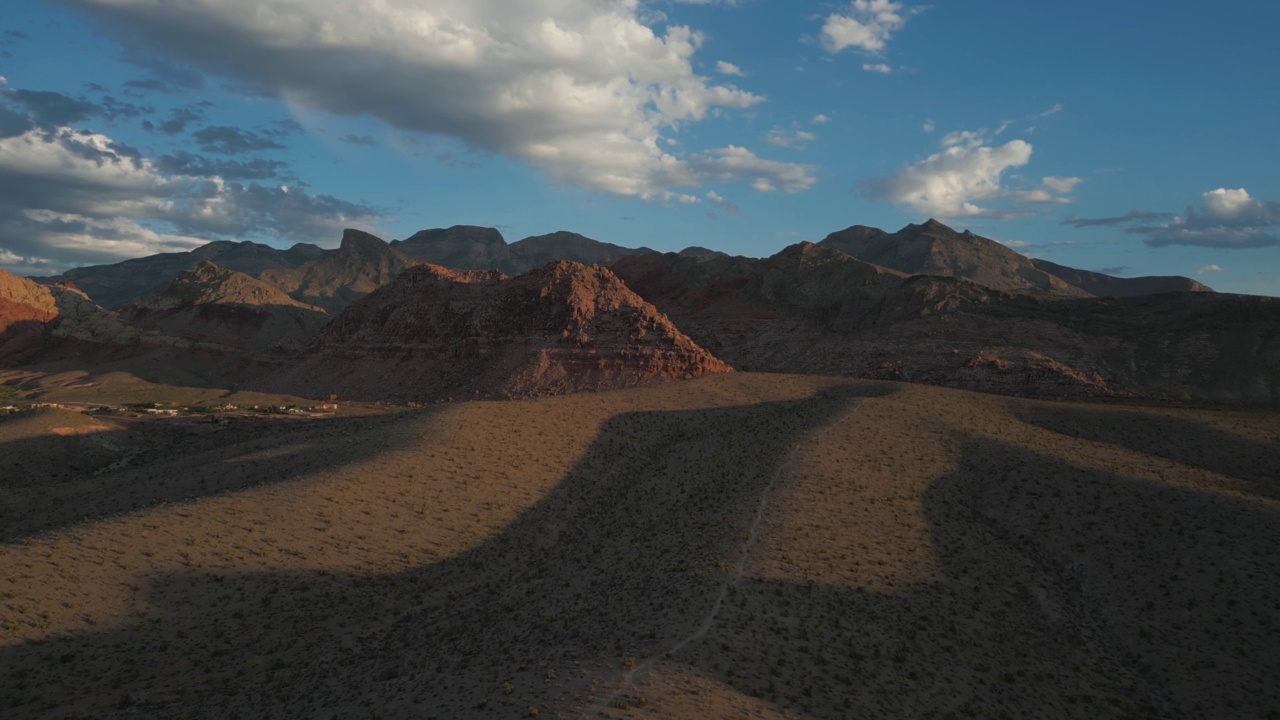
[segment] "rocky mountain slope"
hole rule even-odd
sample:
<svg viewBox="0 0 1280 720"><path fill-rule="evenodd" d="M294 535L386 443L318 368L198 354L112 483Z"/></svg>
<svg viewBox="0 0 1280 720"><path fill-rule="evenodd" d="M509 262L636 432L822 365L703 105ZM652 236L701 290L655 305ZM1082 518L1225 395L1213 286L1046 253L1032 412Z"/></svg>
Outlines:
<svg viewBox="0 0 1280 720"><path fill-rule="evenodd" d="M223 268L206 261L181 274L166 290L152 295L122 309L120 315L123 321L149 334L173 337L214 350L255 355L268 352L279 353L300 350L313 340L330 317L321 308L296 301L274 287L244 274Z"/></svg>
<svg viewBox="0 0 1280 720"><path fill-rule="evenodd" d="M1088 293L1036 267L1030 259L997 242L966 231L959 233L938 221L931 219L921 225L909 225L894 233L859 225L828 235L820 244L836 249L856 258L911 274L963 277L995 290L1082 298Z"/></svg>
<svg viewBox="0 0 1280 720"><path fill-rule="evenodd" d="M1077 269L1040 259L1031 259L1034 266L1098 297L1128 297L1175 292L1214 292L1211 288L1195 280L1180 276L1144 276L1129 278L1117 277L1102 273Z"/></svg>
<svg viewBox="0 0 1280 720"><path fill-rule="evenodd" d="M299 243L284 251L262 244L250 242L216 241L189 252L166 253L128 260L114 264L76 268L48 281L70 280L103 308L117 309L167 287L178 274L202 262L212 261L224 268L255 276L270 268L292 268L320 257L326 252L314 244Z"/></svg>
<svg viewBox="0 0 1280 720"><path fill-rule="evenodd" d="M961 278L904 274L862 262L824 245L800 244L767 259L684 257L674 254L621 258L610 266L626 283L667 315L694 340L739 369L842 374L904 380L1029 396L1134 396L1182 400L1280 404L1280 299L1196 293L1117 299L1055 298L997 291Z"/></svg>
<svg viewBox="0 0 1280 720"><path fill-rule="evenodd" d="M433 400L443 398L524 396L636 386L659 380L690 377L729 371L729 367L698 346L606 269L558 261L515 278L496 272L460 272L429 264L411 268L392 283L351 306L326 327L300 364L265 380L264 388L305 395L368 399Z"/></svg>
<svg viewBox="0 0 1280 720"><path fill-rule="evenodd" d="M297 267L268 270L260 274L259 279L302 303L317 306L332 314L336 314L353 302L393 280L407 268L419 264L418 260L372 235L358 230L348 229L344 234L339 248Z"/></svg>
<svg viewBox="0 0 1280 720"><path fill-rule="evenodd" d="M0 270L0 360L10 365L43 358L73 355L84 347L106 346L116 349L137 341L139 333L97 305L70 282L64 281L49 285L42 285Z"/></svg>
<svg viewBox="0 0 1280 720"><path fill-rule="evenodd" d="M557 260L593 264L624 255L653 252L647 248L633 249L599 241L572 232L562 231L527 238L508 245L497 229L472 226L454 226L446 229L423 230L404 240L393 241L392 245L422 261L458 270L498 270L511 275L517 275Z"/></svg>

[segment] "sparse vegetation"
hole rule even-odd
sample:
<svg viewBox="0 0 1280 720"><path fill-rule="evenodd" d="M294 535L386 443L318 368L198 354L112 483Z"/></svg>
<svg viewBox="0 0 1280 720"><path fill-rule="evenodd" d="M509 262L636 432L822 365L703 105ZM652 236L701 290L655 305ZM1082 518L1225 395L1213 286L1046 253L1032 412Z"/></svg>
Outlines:
<svg viewBox="0 0 1280 720"><path fill-rule="evenodd" d="M295 421L263 417L223 426L190 419L191 426L48 410L0 420L0 689L10 717L207 715L485 717L673 716L678 717L1265 717L1280 705L1280 587L1274 467L1280 467L1274 414L1041 403L930 388L811 377L736 374L638 390ZM256 397L238 404L290 404Z"/></svg>

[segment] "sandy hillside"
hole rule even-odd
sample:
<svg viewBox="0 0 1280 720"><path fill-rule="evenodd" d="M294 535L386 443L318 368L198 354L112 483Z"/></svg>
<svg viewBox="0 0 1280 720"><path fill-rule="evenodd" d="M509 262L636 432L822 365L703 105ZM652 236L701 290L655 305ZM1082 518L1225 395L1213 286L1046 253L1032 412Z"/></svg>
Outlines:
<svg viewBox="0 0 1280 720"><path fill-rule="evenodd" d="M1280 513L1275 468L1280 467L1280 425L1275 414L1032 402L908 385L741 373L640 389L522 401L469 403L368 416L226 428L206 435L169 427L171 452L147 452L113 471L110 457L71 451L112 513L64 509L80 496L28 493L30 486L70 479L4 476L0 555L0 695L9 717L787 717L1263 717L1280 712ZM38 422L0 423L0 470L34 440L47 444L137 430L41 415ZM20 511L9 502L16 489L27 493Z"/></svg>

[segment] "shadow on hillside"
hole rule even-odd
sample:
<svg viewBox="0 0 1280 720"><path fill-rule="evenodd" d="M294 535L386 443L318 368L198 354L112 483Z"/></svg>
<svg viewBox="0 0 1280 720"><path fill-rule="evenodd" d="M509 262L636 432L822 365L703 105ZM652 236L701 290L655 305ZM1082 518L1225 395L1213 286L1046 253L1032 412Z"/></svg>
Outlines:
<svg viewBox="0 0 1280 720"><path fill-rule="evenodd" d="M734 550L759 497L801 436L825 424L860 392L883 395L884 388L867 385L833 390L806 400L692 411L628 413L607 420L589 450L546 498L511 524L498 537L463 555L395 576L367 577L324 574L177 575L158 578L149 590L156 616L123 630L0 649L0 694L15 700L18 717L70 711L97 716L136 713L222 717L247 715L368 717L372 714L483 718L539 704L567 706L593 681L578 669L583 664L621 667L625 658L660 652L694 629L723 580L715 559Z"/></svg>
<svg viewBox="0 0 1280 720"><path fill-rule="evenodd" d="M606 692L625 671L628 659L664 652L695 629L725 577L715 563L738 546L759 495L800 438L827 423L857 396L839 389L807 400L701 411L632 413L613 418L558 487L493 540L461 556L389 577L308 574L178 575L158 578L150 589L157 615L127 629L0 650L0 694L15 701L14 718L52 714L323 717L515 717L540 704L544 716L576 716L594 680ZM1280 710L1280 610L1275 601L1280 565L1277 511L1265 505L1114 475L990 439L963 436L958 470L935 481L923 499L943 580L890 595L852 588L743 579L731 593L711 633L673 658L748 693L816 717L1264 717ZM583 675L587 667L617 667L598 676Z"/></svg>
<svg viewBox="0 0 1280 720"><path fill-rule="evenodd" d="M163 426L166 420L149 421L158 425L150 428L66 437L48 435L0 444L0 457L11 463L7 469L0 460L0 542L10 542L83 521L169 502L185 501L262 485L286 482L326 469L361 462L387 449L387 431L404 419L396 414L375 417L302 420L236 419L224 430L202 433ZM413 417L437 413L437 408L414 411Z"/></svg>
<svg viewBox="0 0 1280 720"><path fill-rule="evenodd" d="M1070 436L1115 445L1247 481L1252 492L1274 498L1280 497L1280 425L1275 440L1267 442L1204 422L1169 413L1108 408L1055 407L1049 408L1035 407L1021 414L1024 421L1042 428Z"/></svg>
<svg viewBox="0 0 1280 720"><path fill-rule="evenodd" d="M847 588L744 580L731 597L714 632L683 660L746 692L817 717L1111 717L1260 718L1280 716L1280 536L1280 512L1262 503L1186 490L1078 466L1013 445L969 437L958 470L937 480L924 496L924 510L934 528L932 550L939 558L943 580L888 595Z"/></svg>

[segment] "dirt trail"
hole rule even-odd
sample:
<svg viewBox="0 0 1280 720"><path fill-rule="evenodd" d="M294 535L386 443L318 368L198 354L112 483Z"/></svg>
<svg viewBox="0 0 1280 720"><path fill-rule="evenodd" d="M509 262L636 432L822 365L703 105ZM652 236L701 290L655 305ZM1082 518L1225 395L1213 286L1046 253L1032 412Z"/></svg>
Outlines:
<svg viewBox="0 0 1280 720"><path fill-rule="evenodd" d="M702 639L712 627L719 613L730 588L737 585L742 578L750 552L757 540L760 526L768 509L770 497L775 487L802 447L813 439L812 435L797 442L762 492L754 516L732 572L722 584L713 603L695 631L661 653L656 654L638 664L624 676L618 688L590 708L582 717L598 717L600 713L629 691L633 685L662 659L672 657L687 646ZM856 412L859 406L855 404L852 411Z"/></svg>

